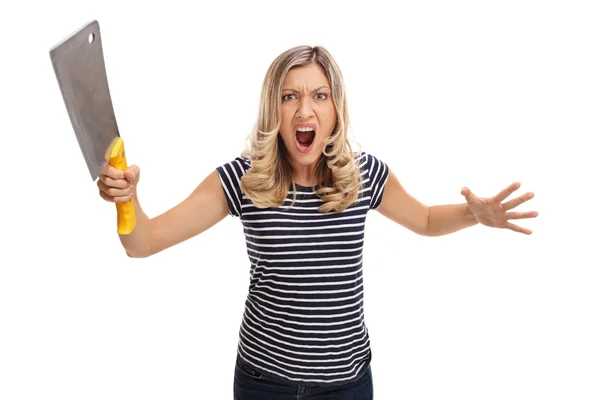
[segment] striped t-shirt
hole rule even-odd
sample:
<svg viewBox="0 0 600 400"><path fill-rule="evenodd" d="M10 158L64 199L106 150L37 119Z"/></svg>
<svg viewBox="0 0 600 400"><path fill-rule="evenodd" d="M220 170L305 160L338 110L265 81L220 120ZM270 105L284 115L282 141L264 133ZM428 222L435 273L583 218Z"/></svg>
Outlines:
<svg viewBox="0 0 600 400"><path fill-rule="evenodd" d="M296 185L296 200L291 208L292 186L283 205L276 208L257 208L241 191L240 178L251 167L250 160L240 157L217 168L232 216L240 218L245 236L250 267L250 284L239 334L238 355L262 374L295 383L311 383L320 385L343 384L356 380L364 373L371 361L370 342L363 311L363 287L362 260L365 222L368 210L379 207L388 175L388 165L369 154L355 152L355 159L360 168L363 184L357 201L342 212L319 213L318 208L322 203L312 188Z"/></svg>

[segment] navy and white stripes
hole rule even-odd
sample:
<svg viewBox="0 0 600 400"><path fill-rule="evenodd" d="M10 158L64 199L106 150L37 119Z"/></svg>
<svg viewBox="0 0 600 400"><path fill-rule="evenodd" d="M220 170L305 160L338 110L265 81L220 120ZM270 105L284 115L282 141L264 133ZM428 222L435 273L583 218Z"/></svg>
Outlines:
<svg viewBox="0 0 600 400"><path fill-rule="evenodd" d="M295 204L290 207L292 196L291 185L287 200L278 208L258 209L240 190L240 178L250 167L250 161L240 157L217 168L232 216L240 217L244 230L250 267L250 284L239 334L238 352L242 359L264 374L297 383L306 382L323 385L344 383L357 379L368 367L371 357L369 337L363 314L362 254L366 216L370 209L375 209L380 205L388 175L387 165L369 154L363 152L355 156L362 174L363 183L358 200L342 212L319 213L318 208L322 203L311 188L296 185L297 191Z"/></svg>

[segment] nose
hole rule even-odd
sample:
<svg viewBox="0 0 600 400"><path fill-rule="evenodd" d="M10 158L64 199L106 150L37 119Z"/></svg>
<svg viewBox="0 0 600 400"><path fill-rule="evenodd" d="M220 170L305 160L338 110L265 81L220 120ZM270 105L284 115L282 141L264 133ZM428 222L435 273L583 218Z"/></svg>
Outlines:
<svg viewBox="0 0 600 400"><path fill-rule="evenodd" d="M311 99L307 99L306 97L302 97L299 102L299 104L297 114L297 118L302 119L306 119L314 115L313 111Z"/></svg>

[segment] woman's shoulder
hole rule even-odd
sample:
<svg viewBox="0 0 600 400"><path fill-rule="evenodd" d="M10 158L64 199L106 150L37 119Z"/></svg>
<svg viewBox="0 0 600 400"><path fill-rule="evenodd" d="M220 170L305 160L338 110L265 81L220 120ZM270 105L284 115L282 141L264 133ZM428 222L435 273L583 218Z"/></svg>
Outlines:
<svg viewBox="0 0 600 400"><path fill-rule="evenodd" d="M241 155L221 164L218 168L224 168L231 169L235 170L238 174L243 174L248 171L251 167L251 159Z"/></svg>
<svg viewBox="0 0 600 400"><path fill-rule="evenodd" d="M362 151L353 152L354 160L361 170L369 170L375 165L382 163L377 157L370 153L360 150Z"/></svg>
<svg viewBox="0 0 600 400"><path fill-rule="evenodd" d="M242 178L247 172L251 166L251 160L248 159L242 156L238 156L233 158L226 162L222 162L221 164L216 167L216 169L223 183L227 182L231 185L235 186L236 189L239 189L240 182Z"/></svg>

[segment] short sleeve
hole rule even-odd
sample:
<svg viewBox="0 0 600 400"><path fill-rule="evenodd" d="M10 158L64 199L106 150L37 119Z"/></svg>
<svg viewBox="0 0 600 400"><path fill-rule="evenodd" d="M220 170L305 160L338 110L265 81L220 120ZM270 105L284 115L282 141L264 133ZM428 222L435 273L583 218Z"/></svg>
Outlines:
<svg viewBox="0 0 600 400"><path fill-rule="evenodd" d="M241 217L242 213L243 195L240 184L242 176L249 170L251 165L249 160L241 157L237 157L232 161L219 166L216 168L220 178L222 187L229 207L229 215L236 217Z"/></svg>
<svg viewBox="0 0 600 400"><path fill-rule="evenodd" d="M378 208L382 200L385 187L389 173L389 169L386 163L372 155L364 152L362 156L366 159L364 166L368 169L367 175L369 179L368 185L371 198L369 208L374 210Z"/></svg>

